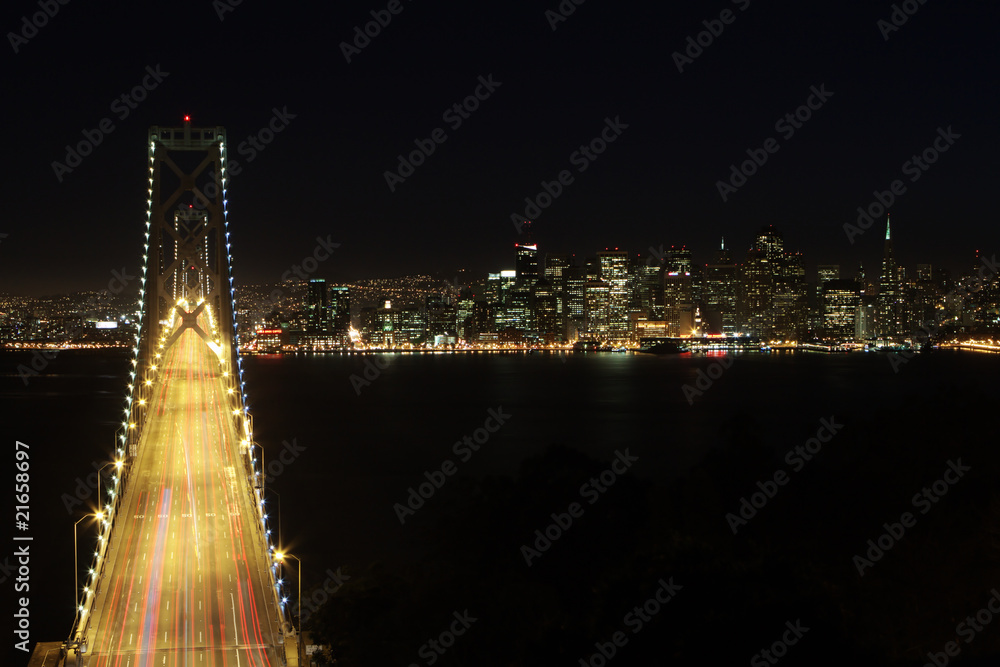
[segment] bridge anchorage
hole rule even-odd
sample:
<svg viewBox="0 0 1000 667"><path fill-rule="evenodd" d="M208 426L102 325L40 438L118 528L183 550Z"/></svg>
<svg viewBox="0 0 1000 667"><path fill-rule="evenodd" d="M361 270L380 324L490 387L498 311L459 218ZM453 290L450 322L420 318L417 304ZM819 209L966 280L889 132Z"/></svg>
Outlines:
<svg viewBox="0 0 1000 667"><path fill-rule="evenodd" d="M262 490L263 473L257 460L239 350L227 201L227 147L224 127L193 128L187 116L182 127L151 127L147 147L148 189L141 282L135 313L138 325L121 425L116 434L116 473L98 512L99 532L92 563L78 596L72 631L62 646L61 664L87 667L177 664L297 667L301 648L278 572L279 551L273 542Z"/></svg>

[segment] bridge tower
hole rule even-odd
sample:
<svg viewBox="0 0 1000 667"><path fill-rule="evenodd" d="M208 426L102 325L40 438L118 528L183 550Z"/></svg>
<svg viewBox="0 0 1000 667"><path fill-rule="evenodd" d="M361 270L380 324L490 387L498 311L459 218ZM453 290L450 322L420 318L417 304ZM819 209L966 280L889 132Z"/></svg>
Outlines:
<svg viewBox="0 0 1000 667"><path fill-rule="evenodd" d="M185 321L181 329L192 327L207 341L209 336L194 323L194 314L208 305L218 321L217 345L226 352L231 368L238 368L236 320L227 213L226 135L224 127L192 128L188 116L181 128L153 127L149 130L148 153L148 179L147 256L144 271L144 331L140 352L153 357L160 346L159 324L170 319L174 308Z"/></svg>
<svg viewBox="0 0 1000 667"><path fill-rule="evenodd" d="M239 485L239 503L246 503L247 539L257 544L265 562L270 562L274 548L270 540L261 482L264 475L254 454L252 427L245 394L237 328L227 201L227 135L223 127L194 128L186 115L182 127L150 127L147 144L147 203L141 283L134 313L137 328L124 414L116 436L117 473L99 508L100 533L94 563L79 595L80 602L70 637L63 645L64 665L87 664L88 640L95 633L91 621L97 598L108 599L106 564L117 556L108 548L115 538L113 528L130 486L136 485L137 463L146 425L155 419L152 409L161 360L166 364L167 352L184 331L193 330L218 357L225 399L224 414L231 416L237 450L235 471L241 471L249 482ZM286 638L283 665L297 665L298 639L291 626L276 581L274 562L257 574L270 608L278 611Z"/></svg>
<svg viewBox="0 0 1000 667"><path fill-rule="evenodd" d="M157 355L163 353L185 329L191 328L215 349L230 370L229 377L238 399L242 422L237 428L249 438L251 424L244 396L232 270L231 247L227 216L227 148L225 127L192 128L189 116L185 116L183 127L151 127L148 132L147 153L147 213L141 287L135 314L139 320L139 332L135 353L131 392L126 410L128 417L119 434L119 442L127 448L126 458L134 457L141 432L142 416L140 406L145 405L154 379ZM195 320L208 307L216 330L204 331ZM161 331L176 319L183 320L171 336L164 337Z"/></svg>

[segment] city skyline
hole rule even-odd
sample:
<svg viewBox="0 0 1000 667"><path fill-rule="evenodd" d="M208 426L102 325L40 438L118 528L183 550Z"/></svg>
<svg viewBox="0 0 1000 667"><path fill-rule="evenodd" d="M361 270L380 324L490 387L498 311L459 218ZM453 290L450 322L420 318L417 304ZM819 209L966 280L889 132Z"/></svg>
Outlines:
<svg viewBox="0 0 1000 667"><path fill-rule="evenodd" d="M0 245L0 292L42 294L105 286L110 270L136 265L144 206L143 141L148 126L175 126L188 114L196 126L227 126L232 147L231 218L241 226L234 245L235 276L243 285L271 282L310 251L317 235L340 244L327 278L345 280L499 265L519 235L511 217L533 218L542 247L580 255L605 246L639 251L682 243L707 259L721 236L742 252L761 225L776 224L805 256L827 263L880 262L878 233L844 231L866 212L880 220L879 207L894 214L900 258L960 269L976 249L989 254L999 241L987 198L995 171L992 147L1000 142L990 109L1000 95L988 67L995 57L983 48L998 9L969 2L928 7L894 20L892 5L854 4L818 7L740 1L717 6L581 6L564 17L556 9L520 3L492 9L487 20L459 4L403 7L386 26L365 27L381 10L363 3L343 3L302 12L208 5L188 28L190 37L218 44L228 61L224 83L216 85L198 52L178 48L170 31L146 30L158 20L154 5L85 14L67 7L41 27L33 26L26 8L8 8L10 86L34 91L8 139L11 153L23 157L13 177L0 185L9 212ZM266 53L252 47L257 34L268 34L274 46ZM89 68L81 73L66 53L87 53ZM519 35L531 49L510 49L510 35ZM120 41L90 39L112 28Z"/></svg>
<svg viewBox="0 0 1000 667"><path fill-rule="evenodd" d="M802 253L787 249L782 231L771 224L760 229L742 260L722 239L710 263L697 263L686 246L653 249L645 256L610 247L580 258L568 253L541 252L531 221L524 221L512 257L514 267L481 274L465 272L450 279L423 275L341 283L320 277L322 264L338 246L317 238L316 255L285 271L282 284L236 286L234 309L248 351L379 347L509 345L565 345L585 341L635 348L664 337L746 336L763 341L869 346L921 346L930 334L936 343L995 332L1000 324L996 257L977 253L973 265L955 274L923 261L910 269L896 260L891 218L886 216L881 269L819 264L809 273ZM130 299L123 289L108 289L82 303L72 299L54 307L11 300L0 333L6 345L50 341L120 342L130 336ZM185 206L177 209L175 225L188 225L204 217ZM170 282L177 287L188 280L179 267Z"/></svg>
<svg viewBox="0 0 1000 667"><path fill-rule="evenodd" d="M257 281L244 279L238 273L235 278L237 286L280 285L285 279L296 278L304 281L317 278L340 284L348 284L359 281L402 278L420 275L462 274L483 277L491 272L514 269L517 262L514 253L506 260L490 266L473 267L456 262L452 268L431 270L427 266L410 273L390 273L374 275L336 276L342 271L324 264L310 272L298 262L274 271L272 280ZM745 248L736 246L723 235L712 248L694 248L684 243L666 243L650 244L640 251L635 249L608 245L599 245L589 251L572 252L535 243L542 261L547 254L566 255L581 263L603 251L621 250L652 265L663 264L666 250L673 248L683 248L691 252L695 264L703 268L713 263L712 259L723 245L726 251L745 254L751 251L756 232L749 232L750 244ZM0 293L15 297L50 297L82 292L107 290L109 285L122 287L119 291L127 293L130 281L135 277L128 265L118 269L111 268L104 279L96 278L93 284L86 287L65 288L47 291L14 288ZM836 265L844 269L864 267L870 276L882 262L882 235L868 234L871 247L879 249L877 253L870 248L866 258L858 254L855 261L835 262L818 257L805 256L807 281L812 282L823 266ZM980 256L990 256L974 241L967 244L970 248L968 257L939 261L929 251L918 257L908 257L899 264L904 267L928 264L957 276L975 264ZM264 269L256 268L251 275L267 274ZM515 240L507 247L515 249L521 244ZM340 248L343 244L331 243L326 245ZM887 215L876 227L888 221ZM781 225L765 225L780 229ZM898 229L898 220L892 224Z"/></svg>

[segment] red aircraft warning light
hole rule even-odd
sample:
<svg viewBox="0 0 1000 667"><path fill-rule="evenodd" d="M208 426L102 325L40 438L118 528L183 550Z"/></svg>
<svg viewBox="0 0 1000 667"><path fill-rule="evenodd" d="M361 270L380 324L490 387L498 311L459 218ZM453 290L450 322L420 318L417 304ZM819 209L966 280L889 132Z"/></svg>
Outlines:
<svg viewBox="0 0 1000 667"><path fill-rule="evenodd" d="M184 115L184 116L183 120L186 122L190 122L190 119L191 121L190 115Z"/></svg>

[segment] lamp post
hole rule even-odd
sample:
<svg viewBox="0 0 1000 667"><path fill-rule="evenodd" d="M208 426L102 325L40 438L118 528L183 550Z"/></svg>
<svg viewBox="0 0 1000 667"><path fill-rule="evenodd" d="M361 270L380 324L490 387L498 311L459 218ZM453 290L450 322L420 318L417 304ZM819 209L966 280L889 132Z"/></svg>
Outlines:
<svg viewBox="0 0 1000 667"><path fill-rule="evenodd" d="M84 515L74 523L74 606L76 611L76 615L74 621L74 629L76 626L76 620L79 616L80 606L79 602L78 571L78 551L77 528L78 524L87 518L94 517L100 519L104 516L102 512ZM71 635L70 640L73 640Z"/></svg>
<svg viewBox="0 0 1000 667"><path fill-rule="evenodd" d="M261 496L263 497L265 488L264 487L265 476L264 469L264 451L262 445L253 442L249 442L248 446L251 456L251 461L253 461L253 456L252 451L254 447L260 448L260 475L261 477L259 485L254 484L261 492ZM252 462L251 464L251 471L252 469Z"/></svg>
<svg viewBox="0 0 1000 667"><path fill-rule="evenodd" d="M110 462L101 467L98 471L98 478L99 504L98 502L99 511L103 511L104 508L102 498L103 484L101 480L101 475L102 471L112 465L116 466L119 474L124 461L119 460L117 461Z"/></svg>
<svg viewBox="0 0 1000 667"><path fill-rule="evenodd" d="M280 494L272 489L271 492L278 497L278 533L278 537L277 544L281 545L283 542L281 538L281 525L280 498Z"/></svg>
<svg viewBox="0 0 1000 667"><path fill-rule="evenodd" d="M278 562L283 562L284 558L291 558L297 561L298 583L298 603L297 601L298 612L299 632L301 632L301 582L302 568L300 559L290 554L279 552L275 552L274 557Z"/></svg>
<svg viewBox="0 0 1000 667"><path fill-rule="evenodd" d="M278 537L277 544L280 545L283 543L281 539L281 526L280 503L280 493L276 492L272 490L273 493L278 496ZM274 560L283 566L282 557L281 559L282 553L277 551ZM282 577L283 571L279 568L279 579ZM267 534L265 530L264 535L265 541L267 538ZM265 509L266 511L266 499L265 502Z"/></svg>

